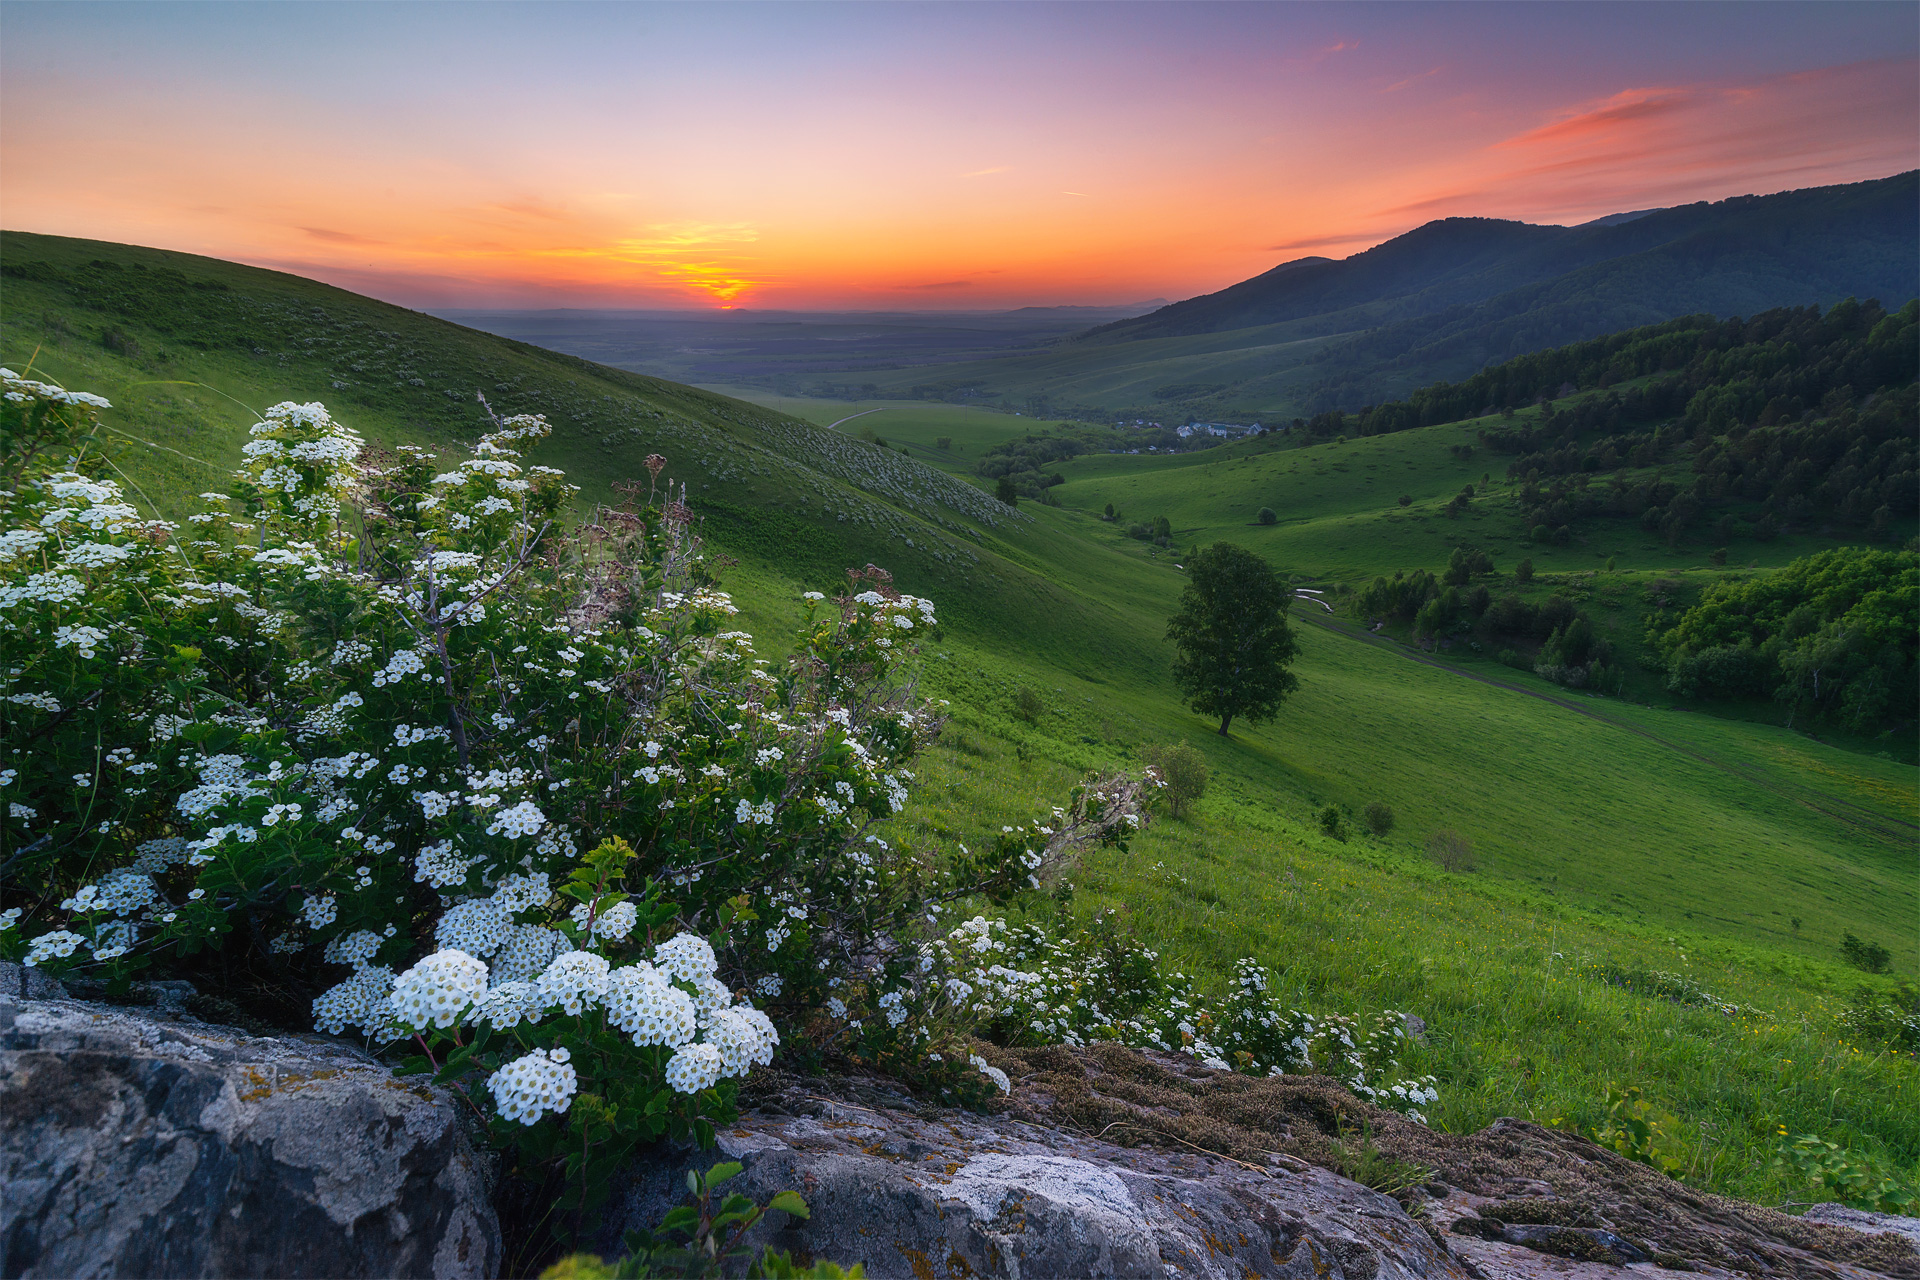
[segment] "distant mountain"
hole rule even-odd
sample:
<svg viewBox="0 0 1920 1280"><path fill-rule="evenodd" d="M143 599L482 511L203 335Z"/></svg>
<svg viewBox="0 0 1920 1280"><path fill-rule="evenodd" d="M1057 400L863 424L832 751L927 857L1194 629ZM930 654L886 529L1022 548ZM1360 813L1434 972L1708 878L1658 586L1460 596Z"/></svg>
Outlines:
<svg viewBox="0 0 1920 1280"><path fill-rule="evenodd" d="M1432 222L1348 259L1291 261L1238 285L1091 330L1082 340L1103 343L1221 332L1369 309L1368 327L1431 316L1463 307L1485 308L1474 321L1494 325L1539 305L1541 285L1561 300L1595 303L1592 335L1622 328L1621 309L1637 311L1627 323L1642 323L1695 312L1802 304L1844 295L1878 296L1897 306L1920 287L1920 176L1920 170L1875 181L1611 216L1572 228L1479 218L1453 218ZM1335 332L1360 326L1339 324L1322 331Z"/></svg>

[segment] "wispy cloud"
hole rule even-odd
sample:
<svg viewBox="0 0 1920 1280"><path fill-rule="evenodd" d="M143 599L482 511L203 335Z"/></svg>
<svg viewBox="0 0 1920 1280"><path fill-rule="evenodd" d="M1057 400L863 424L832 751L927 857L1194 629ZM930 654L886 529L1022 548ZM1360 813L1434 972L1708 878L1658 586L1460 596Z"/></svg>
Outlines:
<svg viewBox="0 0 1920 1280"><path fill-rule="evenodd" d="M1307 238L1266 246L1267 251L1280 252L1352 243L1358 243L1379 238L1365 233L1345 233L1341 234Z"/></svg>
<svg viewBox="0 0 1920 1280"><path fill-rule="evenodd" d="M1699 108L1711 99L1697 90L1668 88L1637 88L1622 91L1597 105L1499 142L1496 147L1510 149L1576 142L1597 138L1615 138L1624 130L1677 113ZM1742 97L1752 97L1751 91L1742 90Z"/></svg>
<svg viewBox="0 0 1920 1280"><path fill-rule="evenodd" d="M1087 193L1083 193L1072 191L1063 191L1059 194L1084 198L1091 198Z"/></svg>
<svg viewBox="0 0 1920 1280"><path fill-rule="evenodd" d="M312 238L328 243L362 245L380 245L388 242L328 228L303 227L299 229Z"/></svg>
<svg viewBox="0 0 1920 1280"><path fill-rule="evenodd" d="M1418 82L1437 75L1444 69L1440 66L1436 66L1428 70L1406 78L1385 87L1381 92L1386 93L1394 93L1406 88Z"/></svg>
<svg viewBox="0 0 1920 1280"><path fill-rule="evenodd" d="M945 281L899 285L893 287L899 290L914 291L940 291L972 287L973 282L968 280L950 280Z"/></svg>
<svg viewBox="0 0 1920 1280"><path fill-rule="evenodd" d="M961 176L968 178L987 176L1001 173L1008 172L1010 167L1006 166L998 166L979 170L967 173Z"/></svg>

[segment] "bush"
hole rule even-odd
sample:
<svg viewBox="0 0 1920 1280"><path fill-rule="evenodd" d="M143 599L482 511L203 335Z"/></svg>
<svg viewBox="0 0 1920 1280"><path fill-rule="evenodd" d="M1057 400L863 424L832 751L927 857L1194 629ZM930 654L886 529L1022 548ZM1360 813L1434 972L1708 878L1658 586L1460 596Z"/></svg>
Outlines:
<svg viewBox="0 0 1920 1280"><path fill-rule="evenodd" d="M1376 837L1383 837L1390 833L1396 824L1396 816L1392 807L1378 800L1368 803L1363 812L1363 822L1367 830Z"/></svg>
<svg viewBox="0 0 1920 1280"><path fill-rule="evenodd" d="M1920 988L1903 981L1893 995L1882 995L1863 985L1857 989L1839 1020L1843 1031L1849 1038L1871 1044L1883 1045L1903 1053L1920 1055Z"/></svg>
<svg viewBox="0 0 1920 1280"><path fill-rule="evenodd" d="M1035 725L1048 708L1039 693L1028 687L1023 686L1016 689L1011 699L1013 714L1024 723Z"/></svg>
<svg viewBox="0 0 1920 1280"><path fill-rule="evenodd" d="M114 986L147 971L185 979L267 1021L357 1035L391 1061L460 1091L512 1156L504 1172L548 1191L561 1234L591 1221L612 1169L641 1143L676 1134L704 1143L735 1113L736 1080L776 1051L801 1068L833 1056L867 1063L946 1103L977 1104L1003 1084L966 1052L967 1037L999 1016L945 965L943 912L960 899L999 906L1042 888L1094 844L1122 848L1143 820L1140 781L1089 776L1053 811L972 848L896 850L869 829L907 805L911 761L938 733L940 717L905 684L914 641L937 626L932 602L899 593L871 566L837 600L808 592L789 659L757 659L676 495L663 490L575 523L563 474L520 461L519 447L548 431L536 415L499 421L452 466L411 445L375 458L319 404L276 404L252 430L241 470L178 530L127 504L89 439L100 400L4 373L0 412L0 657L12 675L8 729L22 749L0 771L14 901L0 916L0 957Z"/></svg>
<svg viewBox="0 0 1920 1280"><path fill-rule="evenodd" d="M1146 760L1159 776L1171 816L1178 818L1184 817L1189 806L1204 794L1209 777L1209 770L1205 757L1189 744L1183 742L1175 745L1151 747L1145 752Z"/></svg>
<svg viewBox="0 0 1920 1280"><path fill-rule="evenodd" d="M1524 585L1532 581L1534 573L1534 566L1530 558L1520 560L1515 569L1515 583Z"/></svg>
<svg viewBox="0 0 1920 1280"><path fill-rule="evenodd" d="M1412 505L1413 499L1411 495L1403 494L1398 499L1398 505L1404 508Z"/></svg>
<svg viewBox="0 0 1920 1280"><path fill-rule="evenodd" d="M996 481L995 492L995 498L1002 503L1010 507L1017 507L1019 497L1017 488L1011 476L1003 475Z"/></svg>
<svg viewBox="0 0 1920 1280"><path fill-rule="evenodd" d="M1475 870L1475 865L1471 841L1451 828L1436 831L1427 842L1427 852L1442 869L1449 872L1467 872Z"/></svg>
<svg viewBox="0 0 1920 1280"><path fill-rule="evenodd" d="M1346 832L1342 814L1336 806L1329 805L1321 809L1317 816L1317 822L1323 834L1344 842L1346 838Z"/></svg>
<svg viewBox="0 0 1920 1280"><path fill-rule="evenodd" d="M1891 955L1885 947L1877 943L1865 942L1850 932L1846 932L1840 945L1840 954L1846 962L1866 972L1875 974L1888 972L1891 966Z"/></svg>
<svg viewBox="0 0 1920 1280"><path fill-rule="evenodd" d="M1265 526L1277 524L1277 514L1270 508L1264 507L1259 510L1256 518L1258 524Z"/></svg>
<svg viewBox="0 0 1920 1280"><path fill-rule="evenodd" d="M945 451L950 451L953 447L952 437L942 436L936 438L935 443L936 448Z"/></svg>

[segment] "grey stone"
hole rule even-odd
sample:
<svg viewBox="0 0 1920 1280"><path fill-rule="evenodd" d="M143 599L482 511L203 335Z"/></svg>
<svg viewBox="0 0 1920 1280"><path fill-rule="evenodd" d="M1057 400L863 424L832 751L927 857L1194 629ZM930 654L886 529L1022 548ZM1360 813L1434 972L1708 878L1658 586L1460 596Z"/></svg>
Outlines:
<svg viewBox="0 0 1920 1280"><path fill-rule="evenodd" d="M22 982L0 971L0 1274L16 1277L489 1277L497 1272L502 1249L483 1171L447 1093L396 1077L369 1055L325 1037L256 1037L148 1008L119 1008L65 1000L22 1000Z"/></svg>
<svg viewBox="0 0 1920 1280"><path fill-rule="evenodd" d="M1805 1220L1849 1228L1869 1234L1880 1235L1890 1234L1902 1236L1920 1247L1920 1218L1860 1210L1830 1202L1812 1206L1803 1216Z"/></svg>
<svg viewBox="0 0 1920 1280"><path fill-rule="evenodd" d="M61 983L37 968L29 968L14 962L0 962L0 997L38 1000L67 998L68 993Z"/></svg>
<svg viewBox="0 0 1920 1280"><path fill-rule="evenodd" d="M663 1152L635 1165L617 1189L600 1249L612 1255L624 1230L651 1225L685 1196L684 1174L727 1158L741 1161L744 1173L729 1185L764 1203L784 1188L800 1192L812 1211L806 1221L772 1213L750 1240L809 1258L863 1264L869 1277L975 1276L1033 1280L1055 1277L1313 1277L1317 1280L1401 1280L1469 1275L1440 1242L1393 1199L1301 1162L1260 1166L1198 1152L1189 1155L1134 1148L1001 1117L918 1109L906 1098L863 1093L861 1103L798 1092L796 1087L720 1132L717 1152Z"/></svg>

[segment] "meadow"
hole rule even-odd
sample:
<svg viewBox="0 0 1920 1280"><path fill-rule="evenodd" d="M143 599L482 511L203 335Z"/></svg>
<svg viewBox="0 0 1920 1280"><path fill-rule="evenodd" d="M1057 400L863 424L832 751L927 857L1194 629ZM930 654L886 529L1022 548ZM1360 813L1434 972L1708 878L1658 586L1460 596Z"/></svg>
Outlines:
<svg viewBox="0 0 1920 1280"><path fill-rule="evenodd" d="M1675 709L1670 698L1576 695L1467 651L1423 655L1298 603L1301 690L1273 722L1221 737L1181 706L1166 674L1165 620L1182 590L1178 556L1134 540L1096 514L1110 501L1132 520L1167 514L1179 549L1225 538L1253 548L1299 583L1353 586L1399 568L1439 569L1462 540L1486 547L1503 575L1525 554L1542 575L1530 591L1580 590L1630 632L1653 582L1698 583L1732 573L1628 531L1589 546L1524 547L1499 486L1457 522L1439 513L1447 498L1503 464L1453 451L1475 439L1473 422L1311 447L1276 436L1170 458L1095 453L1061 465L1060 505L994 511L971 471L982 451L1051 422L942 404L734 398L604 369L271 273L165 256L169 269L216 279L276 310L274 343L191 348L191 310L104 311L58 282L7 279L0 359L111 397L114 461L156 512L222 479L255 409L280 399L319 399L372 440L453 449L472 433L471 387L513 388L558 428L533 460L567 468L587 502L607 499L657 449L684 480L750 628L773 654L804 589L830 589L844 568L875 561L939 604L945 627L921 652L922 691L951 701L949 729L921 771L922 798L896 821L911 839L955 840L1033 815L1085 770L1138 766L1148 745L1186 740L1206 755L1215 781L1188 819L1157 821L1125 857L1094 855L1067 900L1036 894L1033 914L1121 907L1132 929L1212 987L1244 953L1274 964L1308 1007L1357 1011L1387 1004L1425 1018L1431 1043L1415 1066L1442 1078L1435 1123L1469 1129L1504 1114L1595 1124L1608 1085L1637 1086L1672 1119L1669 1139L1693 1181L1773 1203L1805 1195L1770 1165L1779 1127L1823 1134L1871 1158L1920 1169L1920 1075L1912 1058L1845 1041L1834 1016L1856 987L1892 988L1839 962L1844 931L1884 943L1903 976L1920 970L1913 766L1878 746L1824 742L1759 721ZM300 347L302 314L318 335L361 317L427 378L352 378L351 351L321 359ZM1634 992L1619 973L1683 972L1738 1015ZM1330 805L1352 817L1373 800L1393 806L1398 822L1388 837L1320 835L1315 815ZM7 254L76 262L148 252L22 237ZM1471 838L1479 869L1445 874L1422 852L1442 827ZM1784 564L1812 541L1735 546L1729 563ZM1015 698L1024 689L1040 699L1030 720ZM894 448L858 440L863 425Z"/></svg>

